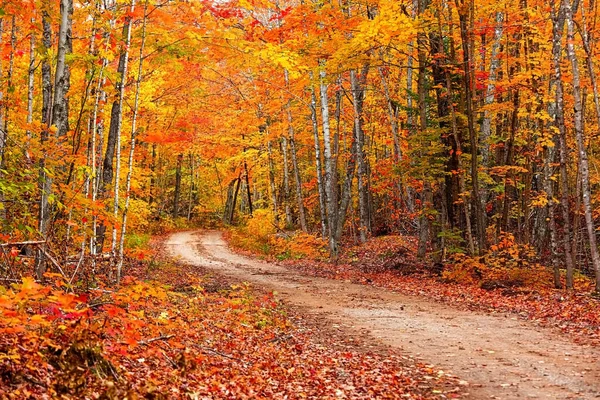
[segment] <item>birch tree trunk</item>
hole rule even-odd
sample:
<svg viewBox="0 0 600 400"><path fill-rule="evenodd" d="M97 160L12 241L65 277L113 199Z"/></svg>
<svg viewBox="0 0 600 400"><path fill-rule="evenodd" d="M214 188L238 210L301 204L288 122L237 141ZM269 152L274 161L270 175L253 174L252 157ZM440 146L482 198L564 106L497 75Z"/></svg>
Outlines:
<svg viewBox="0 0 600 400"><path fill-rule="evenodd" d="M493 104L495 96L495 87L497 76L497 72L500 66L500 59L497 57L500 50L501 41L503 32L504 13L500 12L496 12L496 26L494 30L494 37L491 50L490 59L490 65L488 83L485 93L484 104L486 106ZM485 110L482 125L481 135L480 139L482 152L482 161L485 166L489 165L489 144L488 142L491 135L491 113L487 110Z"/></svg>
<svg viewBox="0 0 600 400"><path fill-rule="evenodd" d="M578 61L576 57L574 42L575 31L573 19L573 11L568 0L561 0L565 11L565 19L567 27L567 55L571 64L574 101L574 124L578 150L579 154L579 166L581 174L581 184L585 218L588 235L593 267L596 274L596 291L600 293L600 256L598 251L593 218L589 177L589 165L583 129L583 106Z"/></svg>
<svg viewBox="0 0 600 400"><path fill-rule="evenodd" d="M41 142L45 143L48 139L48 129L51 123L57 127L57 136L65 135L68 128L68 102L66 95L70 85L70 75L65 56L71 51L71 32L73 5L72 0L61 0L60 7L60 23L58 35L58 45L54 89L54 99L52 103L52 90L50 61L46 58L42 64L42 82L43 88L42 123L45 127L41 135ZM39 210L39 230L44 238L48 237L50 218L50 209L49 200L52 190L52 181L46 172L46 151L40 162L40 180L41 190ZM43 45L48 50L52 47L50 18L46 9L43 13ZM42 279L45 269L45 256L40 252L36 265L36 272L38 279Z"/></svg>
<svg viewBox="0 0 600 400"><path fill-rule="evenodd" d="M316 175L319 198L321 225L321 235L324 240L327 236L327 219L326 202L323 178L323 173L321 163L321 151L317 113L317 101L314 87L311 84L311 99L310 108L314 142ZM312 82L313 78L312 72L310 76Z"/></svg>
<svg viewBox="0 0 600 400"><path fill-rule="evenodd" d="M115 143L116 151L114 193L113 217L114 221L112 235L111 253L116 257L117 245L117 232L118 228L117 223L119 210L120 190L120 176L121 154L121 137L123 118L123 109L128 71L129 53L131 41L133 16L130 16L134 13L136 1L132 0L130 10L131 15L127 17L125 25L125 48L122 54L123 58L122 69L119 86L119 104L116 122L115 137L116 145ZM112 128L112 116L111 114L111 130Z"/></svg>
<svg viewBox="0 0 600 400"><path fill-rule="evenodd" d="M30 38L30 44L29 63L28 74L27 107L27 113L26 122L29 126L33 121L33 112L34 90L36 62L35 51L36 41L35 34L31 31ZM30 141L32 136L31 131L27 128L26 134L27 140ZM25 155L28 161L30 160L30 155L26 148ZM32 17L31 23L33 24L35 21Z"/></svg>
<svg viewBox="0 0 600 400"><path fill-rule="evenodd" d="M46 237L48 232L50 215L48 199L50 195L51 186L52 182L45 169L46 164L47 152L45 145L48 139L52 108L52 94L51 71L50 61L48 57L50 53L52 44L52 33L49 14L44 10L42 19L43 31L42 42L46 55L42 61L41 70L42 68L42 113L41 120L43 128L40 139L43 150L43 155L40 160L40 177L39 181L40 189L39 216L39 221L38 228L42 236ZM38 270L38 279L41 279L42 271ZM39 268L43 268L43 261L40 260ZM42 254L39 259L44 259Z"/></svg>
<svg viewBox="0 0 600 400"><path fill-rule="evenodd" d="M66 95L70 87L70 69L66 61L66 55L72 52L72 22L73 4L72 0L61 0L60 9L61 15L58 42L57 61L55 74L54 95L52 110L52 124L56 126L56 136L59 137L65 136L69 128L68 113L68 99Z"/></svg>
<svg viewBox="0 0 600 400"><path fill-rule="evenodd" d="M128 168L126 180L125 201L121 223L121 230L119 244L119 254L117 266L117 282L120 282L124 257L124 244L127 227L127 218L129 209L131 182L133 171L137 131L137 122L139 102L143 68L144 55L144 51L146 36L148 0L145 1L144 8L144 15L142 25L141 40L139 56L138 74L135 83L135 91L131 127L130 144L130 148L128 160Z"/></svg>
<svg viewBox="0 0 600 400"><path fill-rule="evenodd" d="M13 86L14 61L15 51L17 39L16 34L16 17L14 14L11 19L10 53L9 56L9 65L7 73L7 83L6 81L7 92L4 101L4 129L5 141L8 136L9 132L10 109L11 101L10 94L16 90Z"/></svg>
<svg viewBox="0 0 600 400"><path fill-rule="evenodd" d="M563 220L563 249L565 256L565 264L567 269L566 284L567 289L573 289L573 280L574 264L571 239L572 235L572 230L570 217L568 175L567 168L568 153L566 143L566 130L564 118L564 85L562 81L561 62L562 45L561 45L564 28L565 14L562 4L558 4L558 12L555 11L555 5L553 0L552 5L553 37L552 44L553 80L553 84L556 85L555 100L554 123L559 132L555 141L558 142L559 151L560 169L561 208Z"/></svg>
<svg viewBox="0 0 600 400"><path fill-rule="evenodd" d="M325 183L325 195L327 207L327 213L329 232L329 246L331 257L336 258L338 254L338 243L336 239L338 228L338 220L337 209L335 199L335 194L337 183L334 179L335 162L332 153L331 143L330 126L328 90L328 86L326 82L326 72L323 65L319 72L322 122L324 143Z"/></svg>

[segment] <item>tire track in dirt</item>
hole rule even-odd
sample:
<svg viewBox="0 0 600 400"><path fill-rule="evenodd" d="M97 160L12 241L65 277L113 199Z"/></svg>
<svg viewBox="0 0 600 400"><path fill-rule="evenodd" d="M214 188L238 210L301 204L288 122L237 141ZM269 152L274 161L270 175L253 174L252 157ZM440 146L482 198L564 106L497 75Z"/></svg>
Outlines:
<svg viewBox="0 0 600 400"><path fill-rule="evenodd" d="M230 250L219 231L181 232L171 235L166 244L171 255L191 264L200 266L242 281L247 281L266 289L277 291L280 298L333 325L342 327L354 335L358 332L367 332L373 342L392 346L469 382L468 392L473 399L600 399L600 349L593 347L574 344L565 337L509 314L493 315L461 310L421 297L404 295L386 290L346 282L306 276L296 271L236 254Z"/></svg>

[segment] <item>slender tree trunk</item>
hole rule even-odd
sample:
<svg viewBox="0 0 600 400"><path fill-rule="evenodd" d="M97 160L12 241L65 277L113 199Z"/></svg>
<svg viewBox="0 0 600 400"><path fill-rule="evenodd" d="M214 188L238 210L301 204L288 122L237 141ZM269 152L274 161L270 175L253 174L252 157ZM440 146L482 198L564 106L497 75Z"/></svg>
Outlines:
<svg viewBox="0 0 600 400"><path fill-rule="evenodd" d="M231 182L230 187L232 195L230 196L228 191L228 198L226 206L226 221L230 226L233 222L233 219L238 195L241 182L241 179L239 175L235 180ZM232 187L235 186L235 189ZM230 199L231 197L231 203Z"/></svg>
<svg viewBox="0 0 600 400"><path fill-rule="evenodd" d="M358 191L360 222L359 235L361 242L365 243L370 232L368 193L369 191L368 186L367 165L366 154L364 149L365 143L365 138L362 117L364 97L364 86L369 66L366 64L361 72L361 76L357 78L355 69L350 71L350 77L352 90L354 114L354 131L356 144L358 164Z"/></svg>
<svg viewBox="0 0 600 400"><path fill-rule="evenodd" d="M296 189L296 197L298 209L299 220L301 228L304 232L308 232L306 220L301 180L297 156L295 137L295 131L293 125L293 121L291 109L291 100L288 100L286 107L287 120L288 124L288 130L290 149L293 169ZM289 74L287 70L284 70L285 83L289 91Z"/></svg>
<svg viewBox="0 0 600 400"><path fill-rule="evenodd" d="M314 141L316 174L319 199L321 226L321 235L324 240L327 236L327 223L326 198L323 179L323 173L321 163L321 151L317 113L317 101L314 87L311 84L311 100L310 107ZM311 82L313 77L311 72Z"/></svg>
<svg viewBox="0 0 600 400"><path fill-rule="evenodd" d="M471 0L467 3L463 0L457 0L459 16L463 55L463 64L465 97L466 103L467 124L469 135L471 151L471 167L472 197L473 207L475 214L476 228L478 245L480 252L486 250L485 225L485 216L482 203L479 185L478 141L474 126L473 93L472 88L473 86L471 49L470 42L470 32L473 32L467 24L471 19Z"/></svg>
<svg viewBox="0 0 600 400"><path fill-rule="evenodd" d="M127 228L127 218L129 209L131 184L134 164L134 159L136 143L138 111L139 106L140 90L142 78L144 55L144 50L146 38L148 0L144 4L144 15L142 24L141 41L139 56L138 74L135 83L135 94L133 108L133 113L131 125L130 146L128 161L128 168L126 180L125 199L125 203L122 216L121 225L121 230L118 249L119 253L117 267L117 282L120 282L124 257L124 244Z"/></svg>
<svg viewBox="0 0 600 400"><path fill-rule="evenodd" d="M491 50L489 76L484 99L485 106L491 105L494 101L496 88L497 72L500 66L500 60L498 56L500 49L501 42L503 31L504 14L501 12L496 12L496 26L494 30L494 37ZM489 166L489 144L488 142L491 135L491 112L485 109L482 125L481 137L480 138L482 153L482 161L484 166Z"/></svg>
<svg viewBox="0 0 600 400"><path fill-rule="evenodd" d="M149 198L148 202L150 206L155 202L155 197L156 177L157 147L156 143L152 144L151 166L150 168L151 172L149 192Z"/></svg>
<svg viewBox="0 0 600 400"><path fill-rule="evenodd" d="M54 98L51 104L52 85L50 79L50 66L49 61L45 59L42 66L43 95L42 116L42 123L56 125L58 137L64 135L68 129L68 102L66 95L70 85L70 76L69 69L66 63L66 55L71 52L71 32L73 5L72 0L61 0L60 7L60 23L58 35L58 46L54 88ZM39 229L41 234L48 240L50 216L50 206L48 201L52 191L52 181L46 172L46 155L41 159L40 177L41 187ZM51 28L48 14L44 10L43 27L43 46L50 50L51 44ZM41 253L38 257L36 271L39 280L45 272L45 262L44 257ZM42 144L48 140L48 131L44 130L41 138Z"/></svg>
<svg viewBox="0 0 600 400"><path fill-rule="evenodd" d="M394 154L394 160L397 167L403 160L403 157L400 140L400 132L397 117L397 107L395 106L390 94L389 86L384 72L382 67L378 68L381 79L383 91L386 100L388 117L392 133ZM403 204L407 205L407 195L403 192L406 186L403 172L402 172L397 180L398 196Z"/></svg>
<svg viewBox="0 0 600 400"><path fill-rule="evenodd" d="M93 127L92 132L91 144L92 148L91 152L93 157L92 164L92 202L95 205L101 192L101 188L103 184L101 177L102 173L102 155L104 122L104 118L100 110L100 104L106 95L102 88L105 81L104 73L107 65L106 57L101 59L101 65L96 85L93 111L90 121ZM93 219L92 235L90 239L90 252L92 255L92 263L95 263L95 255L102 252L102 242L98 240L100 231L104 228L103 223L99 228L97 215L94 214ZM109 45L108 36L105 45L105 51Z"/></svg>
<svg viewBox="0 0 600 400"><path fill-rule="evenodd" d="M288 150L288 143L287 138L283 137L281 139L281 148L283 159L283 177L284 179L283 184L284 188L283 201L285 209L286 220L286 224L289 228L293 225L293 221L291 209L289 202L290 193L289 180L289 173Z"/></svg>
<svg viewBox="0 0 600 400"><path fill-rule="evenodd" d="M120 191L121 142L121 138L123 119L123 110L128 71L129 53L131 41L133 17L131 15L127 17L125 25L125 39L124 50L122 54L122 70L118 90L119 96L118 105L118 111L116 117L115 142L115 155L116 159L115 164L115 171L114 194L113 215L114 221L112 235L111 253L115 256L117 249L117 234L118 228L117 224L119 211ZM132 0L130 10L130 15L135 11L136 0ZM111 129L113 128L112 123L112 114L111 117Z"/></svg>
<svg viewBox="0 0 600 400"><path fill-rule="evenodd" d="M583 105L581 93L581 87L578 62L575 52L574 40L575 32L571 5L568 0L561 0L565 11L565 17L567 28L567 55L571 64L572 72L572 80L573 84L575 131L579 156L579 165L581 173L581 179L582 193L586 226L588 234L593 267L596 274L596 291L600 293L600 257L597 246L591 201L591 195L589 179L589 165L583 130Z"/></svg>
<svg viewBox="0 0 600 400"><path fill-rule="evenodd" d="M244 173L247 198L249 213L251 217L253 213L253 207L249 178L249 173L246 160L245 162L244 160Z"/></svg>
<svg viewBox="0 0 600 400"><path fill-rule="evenodd" d="M195 180L195 161L194 154L190 152L189 156L190 164L190 183L189 187L188 206L187 219L189 223L191 220L192 213L194 202Z"/></svg>
<svg viewBox="0 0 600 400"><path fill-rule="evenodd" d="M594 69L593 56L591 46L591 39L586 25L585 12L585 8L582 2L581 4L582 24L580 31L583 41L583 46L585 50L586 54L586 64L591 83L592 83L593 95L597 124L600 130L600 99L598 94L598 90L597 79Z"/></svg>
<svg viewBox="0 0 600 400"><path fill-rule="evenodd" d="M102 166L101 180L99 183L98 195L100 198L107 197L107 192L109 187L115 177L114 190L114 197L113 214L114 218L113 237L111 248L112 255L116 257L117 238L117 229L116 222L118 217L120 180L119 176L120 168L121 137L122 119L122 111L124 100L131 36L132 18L127 16L123 28L123 34L124 44L120 52L117 73L120 75L115 85L116 95L111 107L110 124L106 145L105 154ZM97 229L97 244L98 252L101 252L104 246L106 230L106 226L103 222ZM134 12L135 0L133 0L131 6L131 12ZM116 167L113 167L115 159L116 154Z"/></svg>
<svg viewBox="0 0 600 400"><path fill-rule="evenodd" d="M427 100L426 75L427 59L425 50L427 39L425 33L421 32L417 36L418 73L417 84L420 127L421 133L425 133L428 127L427 112ZM427 243L429 239L429 235L430 225L428 216L431 203L430 199L431 195L431 184L428 177L423 177L422 205L421 214L419 218L419 237L417 253L417 257L421 259L425 257L427 249ZM419 9L418 11L421 15L426 9L428 2L427 0L418 0Z"/></svg>
<svg viewBox="0 0 600 400"><path fill-rule="evenodd" d="M279 222L279 210L278 205L276 188L275 179L275 172L272 151L272 144L270 140L267 144L268 154L269 176L269 180L271 193L272 207L273 205L274 222L277 226Z"/></svg>
<svg viewBox="0 0 600 400"><path fill-rule="evenodd" d="M176 177L174 196L173 210L172 215L174 219L178 218L179 214L179 203L181 190L182 170L183 158L183 154L181 153L177 156Z"/></svg>
<svg viewBox="0 0 600 400"><path fill-rule="evenodd" d="M329 232L329 242L330 254L332 258L336 258L338 254L338 241L336 240L338 228L338 219L335 194L337 183L334 179L335 160L332 153L331 142L330 128L328 88L326 81L326 72L323 65L319 73L320 81L320 87L321 107L324 147L325 179L325 194L327 206L327 212Z"/></svg>
<svg viewBox="0 0 600 400"><path fill-rule="evenodd" d="M48 155L48 150L45 145L48 140L52 109L52 93L51 70L49 55L52 47L52 33L50 21L50 17L47 10L43 10L42 24L43 28L42 41L45 56L41 64L42 74L42 113L41 120L43 128L40 138L43 150L43 155L40 160L39 165L39 184L40 194L39 209L38 228L41 235L47 240L48 237L50 218L49 197L51 193L51 186L52 182L50 177L46 171L46 162ZM42 251L37 254L36 267L36 274L38 279L42 279L45 271L45 257ZM0 36L2 31L1 19L0 21Z"/></svg>
<svg viewBox="0 0 600 400"><path fill-rule="evenodd" d="M68 100L66 95L70 87L70 68L66 61L66 55L72 52L72 22L73 4L72 0L61 0L60 8L61 10L61 16L58 40L57 62L55 74L54 93L54 98L52 110L52 124L57 127L56 136L59 137L65 136L69 128L68 113Z"/></svg>
<svg viewBox="0 0 600 400"><path fill-rule="evenodd" d="M31 140L32 136L31 130L28 128L33 121L33 108L34 100L35 78L35 72L36 54L35 50L36 44L36 39L35 34L31 31L30 38L30 52L29 57L28 80L27 103L27 116L26 120L28 127L26 134L28 143ZM25 155L28 161L29 161L31 157L27 148L25 151ZM33 24L35 20L32 17L31 23Z"/></svg>
<svg viewBox="0 0 600 400"><path fill-rule="evenodd" d="M561 44L564 28L565 14L561 4L558 5L558 13L554 2L552 2L553 40L552 45L553 75L554 85L556 85L554 123L558 130L558 134L555 142L558 142L560 166L560 177L561 205L563 224L563 249L565 256L565 262L567 270L566 283L567 289L573 289L573 280L574 264L571 239L572 235L571 223L570 219L569 194L567 165L568 155L566 140L566 130L564 118L564 86L562 81L561 62L562 45Z"/></svg>
<svg viewBox="0 0 600 400"><path fill-rule="evenodd" d="M7 73L7 79L6 86L8 90L4 99L4 134L7 138L9 132L10 108L12 99L11 93L15 91L13 85L14 62L14 58L16 46L17 37L16 36L16 17L14 14L11 19L11 31L10 44L9 65Z"/></svg>

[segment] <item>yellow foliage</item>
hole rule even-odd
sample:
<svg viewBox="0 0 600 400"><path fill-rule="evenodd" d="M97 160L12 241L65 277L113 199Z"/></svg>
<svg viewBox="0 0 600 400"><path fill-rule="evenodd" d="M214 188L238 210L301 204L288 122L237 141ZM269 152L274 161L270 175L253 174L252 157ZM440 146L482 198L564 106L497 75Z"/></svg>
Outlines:
<svg viewBox="0 0 600 400"><path fill-rule="evenodd" d="M468 284L480 284L494 282L507 286L520 286L537 287L550 285L552 281L550 270L539 264L535 259L536 253L529 245L517 243L513 235L509 233L503 233L498 242L490 247L490 251L483 256L474 257L461 254L454 255L452 265L444 273L444 278L450 281Z"/></svg>
<svg viewBox="0 0 600 400"><path fill-rule="evenodd" d="M151 211L146 201L134 199L130 199L128 215L128 225L131 231L143 231L147 229L149 225L149 220L151 215Z"/></svg>
<svg viewBox="0 0 600 400"><path fill-rule="evenodd" d="M254 211L253 216L248 220L246 228L248 232L252 235L257 237L262 240L266 240L270 234L275 233L275 227L273 223L274 218L273 216L273 212L267 209L261 209Z"/></svg>

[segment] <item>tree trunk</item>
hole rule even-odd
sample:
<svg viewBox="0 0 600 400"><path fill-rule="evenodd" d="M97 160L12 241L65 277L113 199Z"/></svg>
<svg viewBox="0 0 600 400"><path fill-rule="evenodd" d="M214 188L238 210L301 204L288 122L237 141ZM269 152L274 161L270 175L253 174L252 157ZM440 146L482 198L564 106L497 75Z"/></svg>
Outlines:
<svg viewBox="0 0 600 400"><path fill-rule="evenodd" d="M233 220L237 198L241 182L240 175L230 183L228 187L228 191L223 218L224 222L229 225L233 224Z"/></svg>
<svg viewBox="0 0 600 400"><path fill-rule="evenodd" d="M426 34L422 32L417 35L418 74L417 83L420 130L424 134L428 127L427 112L427 101L426 72L427 60L425 51L426 43ZM422 259L425 257L427 249L427 243L429 239L429 232L430 226L428 216L429 212L428 207L431 205L429 201L431 190L431 184L428 177L423 176L423 184L421 214L419 218L419 237L417 253L417 258ZM419 0L418 5L419 9L417 13L422 14L426 9L428 2L427 0Z"/></svg>
<svg viewBox="0 0 600 400"><path fill-rule="evenodd" d="M388 117L392 133L394 154L394 161L397 168L403 160L403 156L401 148L400 133L397 116L397 107L392 100L387 79L382 67L378 68L381 79L383 91L386 100ZM404 174L400 172L400 176L397 180L397 184L398 196L401 201L401 204L407 205L408 201L407 200L408 196L404 193L405 183Z"/></svg>
<svg viewBox="0 0 600 400"><path fill-rule="evenodd" d="M52 180L46 171L46 162L48 151L44 144L48 141L50 123L52 118L52 93L51 70L49 55L52 47L52 30L50 22L50 17L47 10L43 10L42 24L43 28L42 41L45 56L42 62L42 117L41 115L42 129L40 140L43 151L43 155L40 159L39 166L39 187L40 191L38 228L42 237L47 238L49 229L50 219L49 197L51 193ZM45 255L40 251L37 256L36 265L36 274L38 279L42 279L45 271ZM2 24L0 19L0 36L2 29Z"/></svg>
<svg viewBox="0 0 600 400"><path fill-rule="evenodd" d="M490 57L490 63L489 76L484 99L484 105L487 106L493 104L495 96L495 87L497 76L497 72L500 66L500 60L498 56L500 49L501 42L503 31L504 14L501 12L496 12L496 26L494 30L494 37ZM483 120L480 140L481 144L483 165L488 167L489 163L489 144L488 142L491 135L491 114L489 110L485 110Z"/></svg>
<svg viewBox="0 0 600 400"><path fill-rule="evenodd" d="M244 160L244 173L247 198L248 203L249 215L252 216L253 212L253 207L249 178L249 173L246 160L245 162Z"/></svg>
<svg viewBox="0 0 600 400"><path fill-rule="evenodd" d="M471 57L470 34L473 28L468 26L469 21L471 21L471 2L467 3L463 0L457 0L460 24L461 37L463 54L463 61L464 83L466 106L467 122L471 151L471 165L472 197L473 207L475 214L476 228L479 251L481 252L486 249L485 226L485 216L480 194L479 183L477 134L474 127L473 90L472 61Z"/></svg>
<svg viewBox="0 0 600 400"><path fill-rule="evenodd" d="M581 93L581 87L578 63L575 52L574 40L575 32L571 5L568 0L562 0L567 28L567 55L571 64L574 101L574 123L579 155L579 166L581 173L581 184L585 218L588 235L593 267L596 274L596 291L600 293L600 257L597 246L591 201L591 194L589 178L589 165L583 129L583 105Z"/></svg>
<svg viewBox="0 0 600 400"><path fill-rule="evenodd" d="M331 144L329 111L328 100L328 86L326 82L326 72L323 64L319 73L320 81L320 87L321 107L324 147L325 179L325 195L327 206L327 213L329 232L329 244L330 254L332 258L336 258L338 254L338 240L336 240L339 222L337 212L335 191L336 192L337 183L334 178L335 162L332 152Z"/></svg>
<svg viewBox="0 0 600 400"><path fill-rule="evenodd" d="M290 145L290 149L295 182L296 190L296 196L300 225L303 232L308 232L306 220L301 180L297 156L295 137L295 131L293 125L293 121L291 109L291 102L289 99L286 106L287 121L288 123L288 132ZM289 74L287 70L284 70L285 83L289 91Z"/></svg>
<svg viewBox="0 0 600 400"><path fill-rule="evenodd" d="M327 234L326 198L324 187L322 166L321 165L321 150L317 114L317 101L314 87L311 84L311 101L310 105L312 126L313 132L315 155L315 162L316 172L320 211L321 225L321 235L323 240L326 240ZM313 77L311 72L311 82Z"/></svg>
<svg viewBox="0 0 600 400"><path fill-rule="evenodd" d="M183 154L180 153L177 157L176 174L174 197L173 210L172 215L174 219L178 218L179 212L179 203L181 190L182 170L183 158Z"/></svg>
<svg viewBox="0 0 600 400"><path fill-rule="evenodd" d="M271 193L271 197L273 209L274 219L274 224L278 227L279 219L279 212L278 205L276 188L275 179L275 172L272 151L272 144L270 140L267 144L268 155L269 175L269 181Z"/></svg>
<svg viewBox="0 0 600 400"><path fill-rule="evenodd" d="M127 77L127 70L131 35L132 17L127 17L124 24L123 31L124 45L120 52L117 73L120 75L115 85L117 95L113 102L111 109L110 124L107 140L105 154L102 167L102 178L99 183L98 198L105 198L109 187L115 177L114 192L114 199L113 214L115 219L113 231L113 239L111 248L111 252L115 255L116 247L116 228L116 223L118 215L119 187L119 180L122 115L122 104L124 103L125 85ZM106 226L103 222L98 228L97 233L97 244L98 252L101 252L104 246L106 230ZM135 0L133 0L131 6L131 12L133 12L135 5ZM115 168L113 166L115 155L117 159Z"/></svg>
<svg viewBox="0 0 600 400"><path fill-rule="evenodd" d="M131 126L130 144L130 148L128 160L128 168L126 180L125 199L125 203L121 223L121 230L119 244L119 254L117 266L117 282L120 282L124 256L124 244L127 226L127 218L129 209L131 184L134 164L134 159L136 143L138 110L140 97L140 90L142 78L144 55L144 50L146 38L148 0L145 1L144 8L144 15L142 24L141 41L139 56L138 74L135 83L135 93Z"/></svg>
<svg viewBox="0 0 600 400"><path fill-rule="evenodd" d="M72 53L72 24L73 0L61 0L60 8L61 14L58 42L57 61L55 74L54 93L54 100L52 110L52 124L56 126L56 137L64 137L69 129L68 112L68 99L66 95L70 87L70 70L69 66L66 62L66 55Z"/></svg>
<svg viewBox="0 0 600 400"><path fill-rule="evenodd" d="M189 156L190 166L190 183L189 187L188 206L187 219L189 223L191 220L192 212L194 204L195 180L195 161L194 154L190 152Z"/></svg>
<svg viewBox="0 0 600 400"><path fill-rule="evenodd" d="M122 63L122 71L118 88L119 98L118 103L119 105L116 117L115 138L116 136L115 167L114 198L113 212L114 222L112 234L112 240L111 251L114 257L117 250L117 231L118 227L116 222L118 219L120 195L120 176L121 154L121 137L123 118L123 110L126 84L128 71L129 53L131 41L133 17L131 16L135 9L136 0L132 0L130 10L130 15L126 17L125 30L125 40ZM113 128L111 114L111 131ZM121 59L119 63L121 65Z"/></svg>
<svg viewBox="0 0 600 400"><path fill-rule="evenodd" d="M36 53L35 49L36 45L36 41L35 34L31 31L30 38L30 49L29 60L28 77L27 106L27 114L26 123L28 124L28 128L26 134L28 142L30 141L32 136L29 127L33 120L33 113L35 81L36 57ZM28 161L29 161L31 157L28 150L25 148L25 155ZM31 23L33 24L35 21L32 17Z"/></svg>
<svg viewBox="0 0 600 400"><path fill-rule="evenodd" d="M289 194L290 190L289 185L289 174L288 151L288 145L286 137L281 137L281 148L283 159L283 178L284 178L283 182L284 190L283 197L284 209L285 207L286 223L287 227L291 227L293 225L293 221L291 209L289 202Z"/></svg>
<svg viewBox="0 0 600 400"><path fill-rule="evenodd" d="M574 264L571 239L572 235L570 216L568 179L567 165L568 155L566 143L566 130L564 118L564 86L562 81L561 62L562 45L561 44L564 29L565 15L564 10L561 4L558 5L558 13L554 2L552 2L553 39L552 44L553 80L552 84L556 85L554 113L554 123L558 130L558 134L555 140L558 144L560 165L560 177L561 207L563 222L563 249L565 256L565 264L567 269L566 284L567 289L573 289L573 278Z"/></svg>
<svg viewBox="0 0 600 400"><path fill-rule="evenodd" d="M350 78L353 98L354 118L354 131L356 144L358 164L358 192L360 220L359 235L361 242L365 243L370 233L369 208L369 194L367 170L367 163L366 154L364 149L365 143L365 137L363 129L363 117L362 117L364 97L364 88L369 67L366 63L361 72L361 76L357 78L355 69L350 71Z"/></svg>

